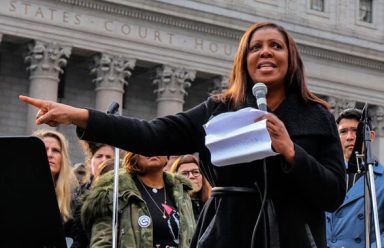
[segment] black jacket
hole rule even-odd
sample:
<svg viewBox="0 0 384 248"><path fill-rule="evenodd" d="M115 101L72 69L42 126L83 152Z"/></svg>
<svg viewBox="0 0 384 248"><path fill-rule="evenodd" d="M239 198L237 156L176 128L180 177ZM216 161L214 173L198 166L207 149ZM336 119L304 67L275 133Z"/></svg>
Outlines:
<svg viewBox="0 0 384 248"><path fill-rule="evenodd" d="M315 242L318 247L326 247L324 211L333 211L342 203L345 195L345 176L343 156L334 118L326 109L317 104L303 102L297 95L290 93L274 113L283 121L295 145L295 167L288 166L281 155L267 158L267 197L275 206L281 248L288 247L311 247L310 242ZM231 186L254 187L255 183L264 191L263 169L261 161L215 168L211 163L209 150L205 147L205 134L203 126L209 119L218 114L229 111L233 111L228 103L217 102L210 98L208 100L185 112L148 121L110 115L91 110L86 130L78 129L79 138L110 144L126 150L145 155L185 154L199 152L203 172L213 186ZM243 194L229 197L217 197L209 199L205 206L191 247L250 247L251 239L257 216L259 212L261 199L258 195ZM263 229L262 225L255 234L256 247L263 247ZM255 98L250 94L244 107L256 107Z"/></svg>

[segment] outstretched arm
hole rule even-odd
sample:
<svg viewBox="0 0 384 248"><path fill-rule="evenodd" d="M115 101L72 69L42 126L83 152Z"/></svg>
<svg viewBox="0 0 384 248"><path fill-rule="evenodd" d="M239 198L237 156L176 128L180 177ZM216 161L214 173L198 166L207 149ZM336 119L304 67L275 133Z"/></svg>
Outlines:
<svg viewBox="0 0 384 248"><path fill-rule="evenodd" d="M22 101L32 105L39 109L39 110L36 116L36 125L46 124L52 126L56 126L62 124L68 125L69 124L73 124L81 128L86 128L87 126L89 114L88 115L88 110L82 108L78 108L63 104L51 101L34 98L29 97L21 95L18 98Z"/></svg>

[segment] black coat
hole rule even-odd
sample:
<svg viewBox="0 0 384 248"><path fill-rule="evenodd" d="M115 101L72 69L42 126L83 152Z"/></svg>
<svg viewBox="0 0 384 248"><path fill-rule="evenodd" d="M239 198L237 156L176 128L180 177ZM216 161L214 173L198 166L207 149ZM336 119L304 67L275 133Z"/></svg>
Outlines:
<svg viewBox="0 0 384 248"><path fill-rule="evenodd" d="M295 145L295 166L289 166L280 155L267 158L267 197L274 205L278 224L280 244L282 248L286 247L299 248L310 247L311 237L318 247L326 247L324 211L333 211L342 203L345 195L345 176L343 156L335 122L330 112L317 104L304 102L292 92L274 112L284 123ZM79 138L110 144L126 150L145 155L185 154L199 152L202 170L213 186L231 186L254 187L255 181L263 193L264 189L263 170L261 161L222 167L216 167L211 164L209 151L205 146L205 133L203 126L212 116L231 110L229 104L216 102L211 98L192 109L176 115L158 118L148 122L131 118L114 116L91 110L86 130L78 129ZM201 216L191 247L250 247L251 239L257 216L259 212L261 199L258 195L241 194L228 197L216 197L208 200ZM262 225L255 234L255 247L262 247L263 241ZM247 106L255 107L255 99L251 94L247 99Z"/></svg>

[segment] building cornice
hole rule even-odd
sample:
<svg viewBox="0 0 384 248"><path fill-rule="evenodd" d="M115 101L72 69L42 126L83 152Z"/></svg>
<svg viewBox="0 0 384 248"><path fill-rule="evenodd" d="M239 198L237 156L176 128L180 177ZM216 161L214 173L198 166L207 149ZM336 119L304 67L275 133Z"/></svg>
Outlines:
<svg viewBox="0 0 384 248"><path fill-rule="evenodd" d="M352 65L371 69L380 71L384 71L384 62L378 61L373 60L347 54L328 50L322 48L318 48L301 44L298 44L298 49L301 54L309 56L328 61L333 61L342 64L348 64Z"/></svg>
<svg viewBox="0 0 384 248"><path fill-rule="evenodd" d="M240 40L244 30L232 30L218 26L210 24L203 23L199 23L195 21L186 20L178 17L151 12L130 7L120 6L114 4L106 3L101 3L92 1L76 0L58 0L63 3L95 10L102 11L108 13L115 14L128 17L150 22L171 26L182 29L196 32L205 33L215 36L227 38L233 40Z"/></svg>
<svg viewBox="0 0 384 248"><path fill-rule="evenodd" d="M217 37L221 37L232 40L240 40L241 37L244 31L240 30L221 27L215 25L188 20L178 17L138 9L131 7L123 6L114 4L83 0L59 0L60 2L76 6L104 12L116 15L119 15L168 26L172 26L179 29L208 34ZM357 56L316 47L305 44L301 44L298 41L298 46L299 50L302 54L321 59L340 63L353 65L367 68L382 71L384 70L384 62L368 58L364 58Z"/></svg>

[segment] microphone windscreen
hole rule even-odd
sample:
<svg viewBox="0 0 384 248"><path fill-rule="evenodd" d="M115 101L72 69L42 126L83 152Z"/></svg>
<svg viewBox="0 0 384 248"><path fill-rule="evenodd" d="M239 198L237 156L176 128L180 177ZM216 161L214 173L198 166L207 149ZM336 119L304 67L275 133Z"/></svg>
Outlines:
<svg viewBox="0 0 384 248"><path fill-rule="evenodd" d="M259 83L261 82L257 83L252 87L252 91L253 95L257 98L257 95L260 93L264 95L264 96L266 95L268 91L266 85L263 83Z"/></svg>
<svg viewBox="0 0 384 248"><path fill-rule="evenodd" d="M263 83L257 83L253 86L252 91L253 95L255 96L257 105L259 109L259 110L266 111L267 111L267 99L266 101L267 88L265 84Z"/></svg>

